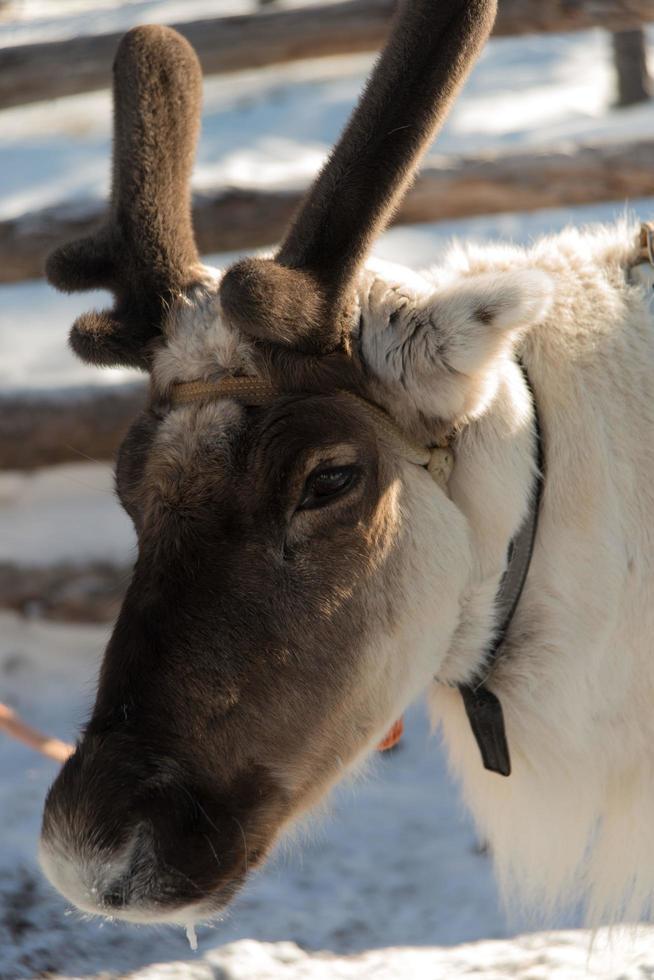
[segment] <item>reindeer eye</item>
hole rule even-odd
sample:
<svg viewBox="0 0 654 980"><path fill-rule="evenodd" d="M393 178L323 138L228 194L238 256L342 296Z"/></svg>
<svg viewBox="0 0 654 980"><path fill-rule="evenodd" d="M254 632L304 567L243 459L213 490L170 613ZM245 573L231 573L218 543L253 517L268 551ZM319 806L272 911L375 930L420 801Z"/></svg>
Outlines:
<svg viewBox="0 0 654 980"><path fill-rule="evenodd" d="M309 476L305 485L304 495L299 507L300 510L313 509L325 505L338 496L342 495L350 489L356 481L357 475L357 469L352 466L320 468Z"/></svg>

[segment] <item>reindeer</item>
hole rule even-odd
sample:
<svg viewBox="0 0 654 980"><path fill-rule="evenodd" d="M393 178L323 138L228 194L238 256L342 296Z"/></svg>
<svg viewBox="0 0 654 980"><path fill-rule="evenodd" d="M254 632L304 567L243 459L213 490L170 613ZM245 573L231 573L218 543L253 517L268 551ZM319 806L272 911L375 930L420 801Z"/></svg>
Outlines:
<svg viewBox="0 0 654 980"><path fill-rule="evenodd" d="M490 842L501 882L544 909L583 898L592 918L647 908L654 885L650 822L654 809L654 607L652 603L654 489L652 272L632 227L567 231L527 248L455 246L443 264L421 275L368 257L492 28L496 0L412 0L404 6L351 120L273 257L243 259L222 273L201 264L192 235L189 187L200 109L201 72L189 44L166 27L137 28L124 37L116 57L113 191L109 219L97 234L59 249L48 261L48 279L61 290L111 289L115 308L82 316L72 327L71 346L88 363L137 367L150 373L150 402L124 439L116 466L116 490L138 533L138 553L132 579L102 663L95 707L74 754L63 767L45 801L41 862L50 881L82 910L129 920L190 923L219 913L288 827L365 758L412 700L426 691L479 830Z"/></svg>

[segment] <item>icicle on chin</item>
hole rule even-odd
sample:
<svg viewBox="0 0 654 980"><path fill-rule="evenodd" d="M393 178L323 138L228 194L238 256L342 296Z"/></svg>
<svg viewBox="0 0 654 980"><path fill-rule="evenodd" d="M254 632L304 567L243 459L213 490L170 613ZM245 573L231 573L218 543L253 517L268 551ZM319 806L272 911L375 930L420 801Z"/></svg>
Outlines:
<svg viewBox="0 0 654 980"><path fill-rule="evenodd" d="M190 947L192 951L198 951L198 941L195 927L194 923L188 923L185 928L186 930L186 936Z"/></svg>

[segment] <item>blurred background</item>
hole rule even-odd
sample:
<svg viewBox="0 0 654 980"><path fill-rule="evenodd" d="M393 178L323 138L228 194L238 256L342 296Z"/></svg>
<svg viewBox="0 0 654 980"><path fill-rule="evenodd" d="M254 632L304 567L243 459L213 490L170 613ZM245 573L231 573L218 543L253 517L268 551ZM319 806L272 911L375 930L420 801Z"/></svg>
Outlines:
<svg viewBox="0 0 654 980"><path fill-rule="evenodd" d="M394 0L90 0L0 0L0 700L47 733L72 741L90 706L99 659L129 575L134 549L132 528L113 497L111 456L143 398L143 377L126 370L96 370L75 361L65 340L76 315L109 299L101 294L61 297L40 276L50 248L89 229L101 218L108 190L111 133L110 66L120 33L138 23L159 22L179 26L197 48L206 74L203 128L194 180L196 228L201 251L214 266L274 243L345 122L387 29ZM40 878L35 855L42 800L57 765L0 735L0 977L418 977L508 977L640 976L637 963L654 963L652 934L644 930L638 943L587 960L584 932L513 939L537 925L501 908L488 857L464 815L439 745L417 705L399 748L374 760L364 779L343 789L247 888L225 921L200 931L200 955L192 960L183 933L82 921ZM376 255L417 267L435 264L454 240L527 242L569 224L654 219L654 0L501 0L497 28L395 223L378 244ZM575 927L575 916L554 924ZM470 947L472 940L501 940Z"/></svg>

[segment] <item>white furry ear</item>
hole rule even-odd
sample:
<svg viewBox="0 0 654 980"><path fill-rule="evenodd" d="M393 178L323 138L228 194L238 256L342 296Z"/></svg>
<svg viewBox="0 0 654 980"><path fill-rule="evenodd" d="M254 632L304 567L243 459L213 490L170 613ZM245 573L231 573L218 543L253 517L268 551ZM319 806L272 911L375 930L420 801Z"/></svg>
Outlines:
<svg viewBox="0 0 654 980"><path fill-rule="evenodd" d="M544 318L552 302L553 282L547 274L536 269L493 273L464 278L435 292L410 291L406 289L371 290L362 322L360 344L367 365L383 383L401 387L417 409L428 415L452 420L480 415L492 398L496 388L498 362L508 355L518 334Z"/></svg>

